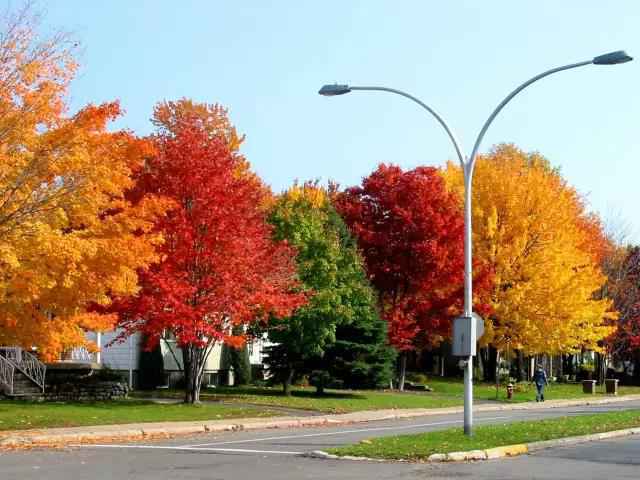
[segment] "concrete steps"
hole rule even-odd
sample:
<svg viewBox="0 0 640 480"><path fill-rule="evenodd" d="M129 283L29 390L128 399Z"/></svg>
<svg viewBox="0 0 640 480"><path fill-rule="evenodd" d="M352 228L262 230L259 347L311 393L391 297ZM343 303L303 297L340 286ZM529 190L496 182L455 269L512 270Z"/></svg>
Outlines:
<svg viewBox="0 0 640 480"><path fill-rule="evenodd" d="M33 354L18 347L0 347L0 393L9 398L37 398L43 395L44 378L46 371L46 367Z"/></svg>
<svg viewBox="0 0 640 480"><path fill-rule="evenodd" d="M43 394L41 388L37 385L30 379L20 371L15 371L14 376L13 395L9 396L35 396Z"/></svg>

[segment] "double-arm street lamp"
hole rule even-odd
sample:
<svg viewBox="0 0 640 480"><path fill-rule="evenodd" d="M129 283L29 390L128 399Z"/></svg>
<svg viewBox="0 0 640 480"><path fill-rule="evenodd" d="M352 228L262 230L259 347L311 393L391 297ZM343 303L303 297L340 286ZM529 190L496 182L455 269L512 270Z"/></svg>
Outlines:
<svg viewBox="0 0 640 480"><path fill-rule="evenodd" d="M559 67L548 70L528 80L514 90L495 108L482 127L476 139L470 156L466 157L459 142L446 122L435 110L417 98L400 90L384 87L368 86L326 85L321 88L318 93L324 96L335 96L361 90L382 91L400 95L413 101L422 107L437 120L444 129L452 142L464 174L464 222L465 226L464 245L464 317L471 318L473 314L472 275L472 212L471 208L473 172L478 152L485 133L497 115L511 99L528 86L537 81L554 73L589 65L614 65L628 62L633 59L623 51L615 51L588 60ZM464 431L466 435L471 435L473 426L472 409L473 396L472 383L472 365L473 356L469 355L466 360L464 375ZM470 321L470 338L476 340L476 326L475 321Z"/></svg>

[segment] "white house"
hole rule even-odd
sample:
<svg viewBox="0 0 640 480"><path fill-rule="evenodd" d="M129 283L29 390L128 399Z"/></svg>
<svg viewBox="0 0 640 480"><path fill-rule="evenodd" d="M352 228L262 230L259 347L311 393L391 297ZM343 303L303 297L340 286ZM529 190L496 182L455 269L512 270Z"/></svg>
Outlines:
<svg viewBox="0 0 640 480"><path fill-rule="evenodd" d="M136 333L127 338L124 342L113 342L122 331L116 330L111 332L87 332L86 338L96 344L99 349L96 353L89 352L84 348L76 348L63 355L60 361L51 364L49 368L60 368L64 369L79 368L99 369L105 367L120 372L134 388L139 385L140 366L140 356L143 347L140 333ZM162 339L159 346L162 358L162 366L165 376L165 385L175 386L182 377L182 351L177 347L175 339ZM222 356L223 348L221 344L216 344L212 350L206 363L203 381L208 385L233 385L233 371L222 365ZM263 366L263 349L270 344L265 335L248 344L248 348L251 366Z"/></svg>
<svg viewBox="0 0 640 480"><path fill-rule="evenodd" d="M218 342L213 348L209 355L205 366L203 382L207 385L233 385L234 381L233 370L224 365L222 357L223 351L223 345ZM177 347L175 339L168 338L162 340L160 344L166 378L168 385L173 385L178 382L182 375L182 368L177 364L182 362L182 355L180 349ZM247 346L250 362L253 367L263 367L264 353L264 348L270 344L265 333L263 336L252 341Z"/></svg>
<svg viewBox="0 0 640 480"><path fill-rule="evenodd" d="M141 348L140 343L140 334L136 333L132 335L123 343L115 343L111 344L117 337L120 331L104 332L105 333L88 332L86 335L87 339L94 342L100 350L93 356L94 361L99 364L115 370L119 370L128 371L132 366L135 371L139 362L140 352Z"/></svg>
<svg viewBox="0 0 640 480"><path fill-rule="evenodd" d="M177 383L182 376L182 351L177 347L175 339L169 338L161 340L160 345L167 385L173 385ZM203 382L207 385L233 385L233 373L222 366L222 344L216 344L213 348L209 355L205 366Z"/></svg>

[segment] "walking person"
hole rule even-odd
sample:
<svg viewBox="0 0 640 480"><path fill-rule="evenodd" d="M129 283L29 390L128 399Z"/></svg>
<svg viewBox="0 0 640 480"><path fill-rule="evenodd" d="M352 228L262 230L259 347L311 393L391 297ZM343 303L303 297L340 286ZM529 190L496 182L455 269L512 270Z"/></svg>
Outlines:
<svg viewBox="0 0 640 480"><path fill-rule="evenodd" d="M548 386L548 379L546 373L541 364L538 364L535 372L533 378L533 380L536 386L536 402L544 402L544 389L547 384Z"/></svg>

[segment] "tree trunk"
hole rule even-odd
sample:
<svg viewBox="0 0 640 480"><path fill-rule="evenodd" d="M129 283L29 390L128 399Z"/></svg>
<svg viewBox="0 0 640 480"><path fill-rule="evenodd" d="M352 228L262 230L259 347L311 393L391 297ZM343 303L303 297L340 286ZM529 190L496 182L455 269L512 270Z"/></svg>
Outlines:
<svg viewBox="0 0 640 480"><path fill-rule="evenodd" d="M634 365L632 377L632 381L634 385L640 385L640 350L638 350L634 353L633 360L633 365Z"/></svg>
<svg viewBox="0 0 640 480"><path fill-rule="evenodd" d="M185 386L185 392L184 403L193 403L193 391L191 387L192 385L192 365L193 361L191 353L191 349L187 346L186 346L181 349L182 350L183 364L183 371Z"/></svg>
<svg viewBox="0 0 640 480"><path fill-rule="evenodd" d="M404 351L400 353L399 377L398 388L399 391L404 391L405 378L406 374L407 354L408 353L404 352Z"/></svg>
<svg viewBox="0 0 640 480"><path fill-rule="evenodd" d="M499 373L500 363L500 351L497 349L495 349L495 366L494 373L496 389L496 399L497 401L499 395L500 379Z"/></svg>
<svg viewBox="0 0 640 480"><path fill-rule="evenodd" d="M478 380L483 379L485 378L486 364L486 349L482 348L478 350L477 360L478 374Z"/></svg>
<svg viewBox="0 0 640 480"><path fill-rule="evenodd" d="M575 375L574 360L574 356L572 353L571 355L567 355L566 360L567 361L566 366L567 373L570 375Z"/></svg>
<svg viewBox="0 0 640 480"><path fill-rule="evenodd" d="M596 378L598 384L601 385L604 383L604 374L605 376L604 367L604 357L600 353L596 352L595 358Z"/></svg>
<svg viewBox="0 0 640 480"><path fill-rule="evenodd" d="M287 372L284 378L282 383L283 385L283 394L286 396L291 396L291 387L293 380L295 372L294 367L290 364L289 363L287 370Z"/></svg>
<svg viewBox="0 0 640 480"><path fill-rule="evenodd" d="M201 377L194 371L192 377L193 379L192 384L191 389L192 387L192 404L200 404ZM194 364L198 364L195 361Z"/></svg>
<svg viewBox="0 0 640 480"><path fill-rule="evenodd" d="M484 380L487 382L495 383L497 378L496 374L498 366L498 350L491 346L487 346L486 349L486 364L484 374L485 375Z"/></svg>
<svg viewBox="0 0 640 480"><path fill-rule="evenodd" d="M525 367L524 355L522 351L518 349L516 359L516 378L518 382L522 381L526 378Z"/></svg>
<svg viewBox="0 0 640 480"><path fill-rule="evenodd" d="M570 375L575 375L574 360L574 356L575 355L571 354L566 356L566 373Z"/></svg>
<svg viewBox="0 0 640 480"><path fill-rule="evenodd" d="M200 349L192 345L189 345L182 348L185 385L185 395L184 402L191 404L200 404L200 394L203 371L204 371L203 364L207 359L202 357Z"/></svg>

